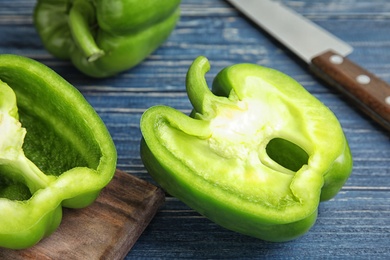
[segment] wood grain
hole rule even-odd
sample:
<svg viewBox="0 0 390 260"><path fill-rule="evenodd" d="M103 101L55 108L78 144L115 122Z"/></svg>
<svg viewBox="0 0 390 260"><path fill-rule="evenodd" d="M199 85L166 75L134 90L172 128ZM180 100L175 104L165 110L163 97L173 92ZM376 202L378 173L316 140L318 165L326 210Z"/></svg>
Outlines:
<svg viewBox="0 0 390 260"><path fill-rule="evenodd" d="M116 174L108 186L104 188L96 201L89 207L82 209L64 209L62 222L59 228L50 236L44 239L39 243L31 248L23 250L16 250L0 249L0 259L72 259L76 260L89 259L123 259L142 233L164 201L165 196L162 190L151 184L121 171L117 170Z"/></svg>

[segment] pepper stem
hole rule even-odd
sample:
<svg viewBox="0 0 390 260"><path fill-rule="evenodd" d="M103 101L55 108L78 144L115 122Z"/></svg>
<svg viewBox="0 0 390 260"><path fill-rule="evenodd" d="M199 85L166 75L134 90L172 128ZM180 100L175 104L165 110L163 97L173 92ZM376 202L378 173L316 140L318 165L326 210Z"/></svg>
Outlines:
<svg viewBox="0 0 390 260"><path fill-rule="evenodd" d="M209 71L210 67L209 62L207 58L203 56L198 56L194 61L190 67L187 73L186 82L186 88L189 99L194 108L196 112L203 114L207 113L206 109L208 108L215 96L209 88L205 79L205 74Z"/></svg>
<svg viewBox="0 0 390 260"><path fill-rule="evenodd" d="M105 55L104 51L99 48L96 43L91 29L96 20L95 13L95 9L93 5L90 1L75 0L70 10L69 15L69 27L72 34L73 39L78 47L79 47L90 63L96 60Z"/></svg>

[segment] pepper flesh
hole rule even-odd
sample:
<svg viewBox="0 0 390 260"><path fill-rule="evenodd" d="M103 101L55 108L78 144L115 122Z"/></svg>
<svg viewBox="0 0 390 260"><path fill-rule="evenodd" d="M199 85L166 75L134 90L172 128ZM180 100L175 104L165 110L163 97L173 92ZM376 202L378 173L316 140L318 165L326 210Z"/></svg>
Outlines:
<svg viewBox="0 0 390 260"><path fill-rule="evenodd" d="M53 56L63 59L70 59L76 68L87 75L99 78L111 76L136 66L155 50L166 40L173 30L179 18L180 13L179 8L180 0L54 0L38 0L34 13L34 23L45 47Z"/></svg>
<svg viewBox="0 0 390 260"><path fill-rule="evenodd" d="M76 89L54 72L42 64L30 59L19 56L0 54L0 217L0 247L18 249L30 247L56 230L62 220L62 207L81 208L90 205L96 198L103 187L107 185L112 178L116 167L116 149L109 133L99 116Z"/></svg>
<svg viewBox="0 0 390 260"><path fill-rule="evenodd" d="M141 118L141 129L143 137L141 144L141 157L146 168L155 180L169 193L221 226L245 234L269 241L286 241L294 239L306 233L316 221L320 201L328 200L336 195L348 178L352 169L352 159L348 144L338 120L330 110L295 81L283 73L253 64L238 64L223 69L214 79L212 93L208 87L204 75L209 69L209 61L204 57L198 57L189 69L186 82L188 95L194 109L190 117L172 108L164 106L156 106L148 109Z"/></svg>

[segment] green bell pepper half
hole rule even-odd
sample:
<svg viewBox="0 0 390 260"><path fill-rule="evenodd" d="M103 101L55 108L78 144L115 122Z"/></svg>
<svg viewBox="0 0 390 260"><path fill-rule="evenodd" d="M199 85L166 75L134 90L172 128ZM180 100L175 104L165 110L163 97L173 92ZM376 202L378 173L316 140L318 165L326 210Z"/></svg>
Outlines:
<svg viewBox="0 0 390 260"><path fill-rule="evenodd" d="M102 120L78 90L53 71L41 63L25 57L3 54L0 58L0 215L0 247L18 249L30 247L56 230L62 220L62 207L81 208L90 205L97 197L102 188L106 186L112 178L116 167L116 149L109 133Z"/></svg>
<svg viewBox="0 0 390 260"><path fill-rule="evenodd" d="M108 77L129 69L137 65L159 47L168 37L175 27L180 15L180 0L55 0L38 0L34 12L34 24L46 49L54 56L63 59L71 60L75 67L88 76L100 78Z"/></svg>
<svg viewBox="0 0 390 260"><path fill-rule="evenodd" d="M278 71L253 64L237 64L223 69L214 79L211 92L204 77L210 66L208 60L201 56L196 59L188 70L186 82L188 96L194 108L190 117L170 107L158 105L150 108L142 115L140 124L143 137L141 143L141 157L146 168L156 182L169 193L214 222L228 229L265 240L278 242L292 240L306 233L316 221L319 203L330 199L336 195L348 178L352 170L352 158L346 138L336 117L328 108L290 77Z"/></svg>

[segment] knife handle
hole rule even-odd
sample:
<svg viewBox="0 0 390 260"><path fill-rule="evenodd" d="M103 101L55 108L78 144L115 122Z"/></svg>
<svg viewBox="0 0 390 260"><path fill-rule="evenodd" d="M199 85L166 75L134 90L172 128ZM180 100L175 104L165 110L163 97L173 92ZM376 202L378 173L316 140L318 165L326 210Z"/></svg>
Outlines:
<svg viewBox="0 0 390 260"><path fill-rule="evenodd" d="M387 129L390 131L390 85L366 70L344 57L332 51L328 51L313 58L311 62L311 68L314 73L345 94L364 112Z"/></svg>

